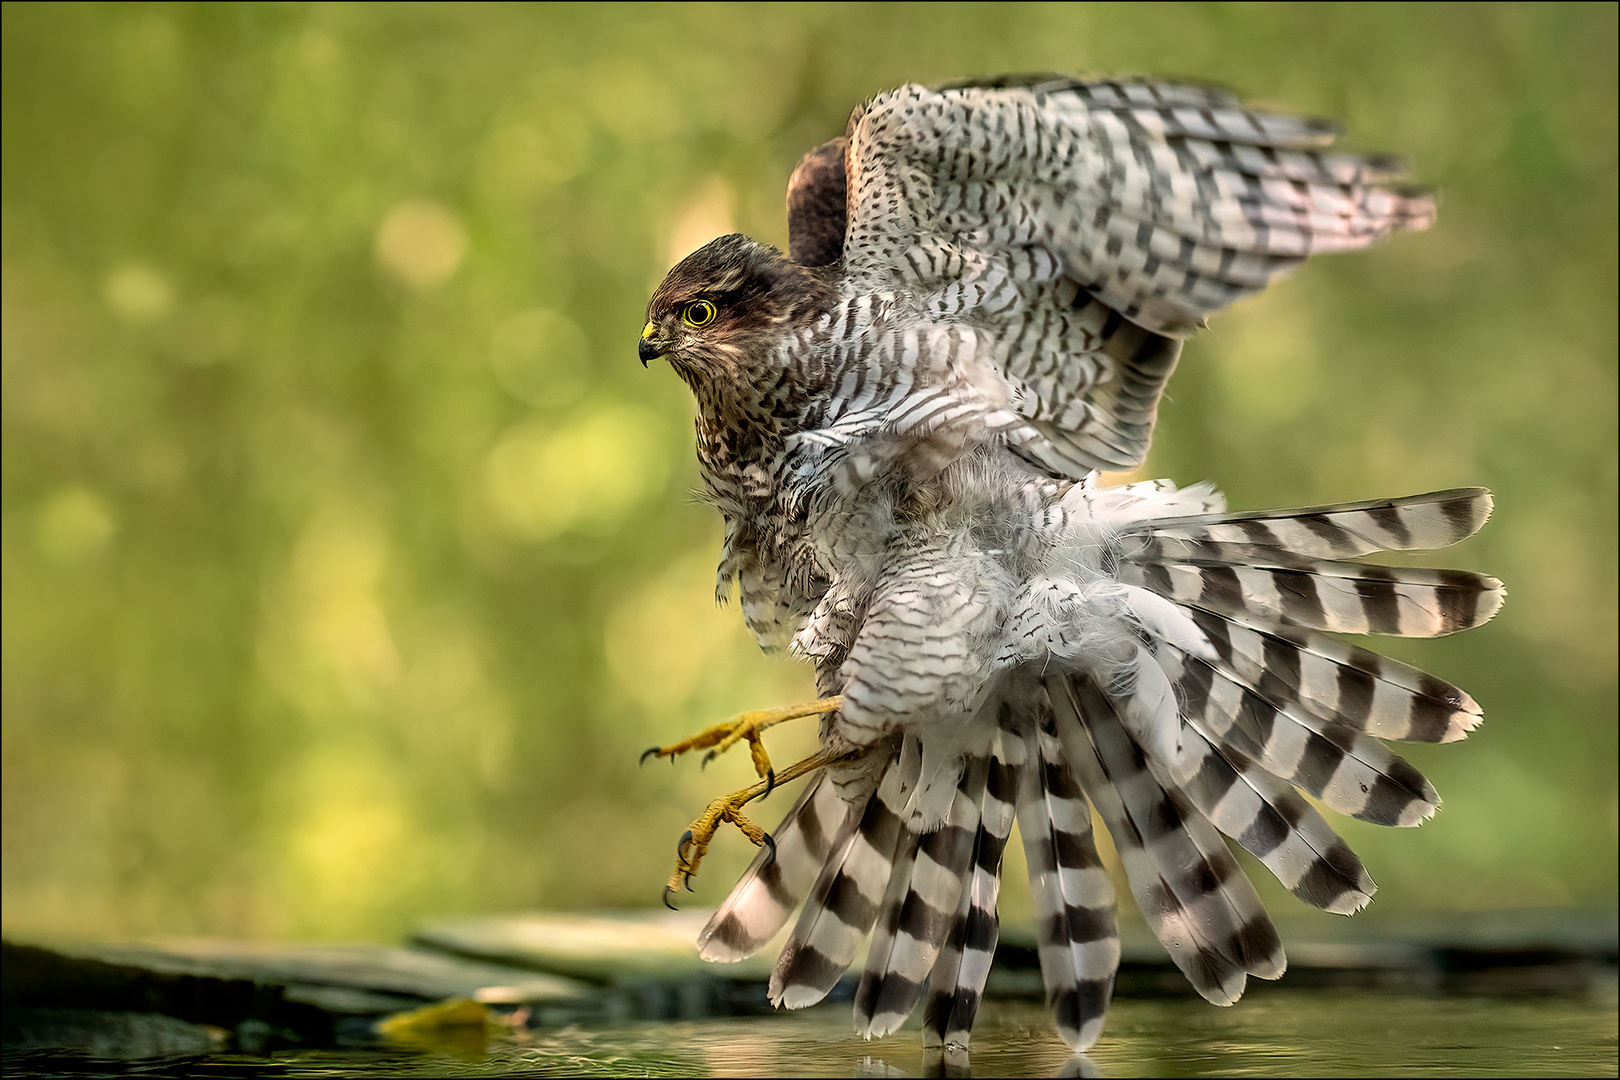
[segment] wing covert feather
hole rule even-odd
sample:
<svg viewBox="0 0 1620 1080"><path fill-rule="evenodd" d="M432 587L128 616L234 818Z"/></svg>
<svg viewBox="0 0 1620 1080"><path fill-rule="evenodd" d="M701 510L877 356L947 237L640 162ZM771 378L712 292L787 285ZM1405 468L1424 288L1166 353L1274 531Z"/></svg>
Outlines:
<svg viewBox="0 0 1620 1080"><path fill-rule="evenodd" d="M913 84L878 96L853 115L838 157L846 187L841 251L846 289L901 291L925 297L930 318L969 322L999 339L995 360L1035 433L1019 451L1056 475L1134 468L1145 457L1159 402L1179 354L1179 343L1214 312L1265 287L1314 253L1356 250L1397 231L1426 228L1435 215L1432 194L1394 186L1402 167L1394 158L1329 152L1337 130L1327 122L1250 109L1219 88L1110 79L1013 76L927 88ZM809 178L827 170L828 143L802 161L789 198L804 201ZM810 259L822 257L809 237L831 219L824 213L795 226L794 239ZM819 198L834 190L829 181L813 187Z"/></svg>

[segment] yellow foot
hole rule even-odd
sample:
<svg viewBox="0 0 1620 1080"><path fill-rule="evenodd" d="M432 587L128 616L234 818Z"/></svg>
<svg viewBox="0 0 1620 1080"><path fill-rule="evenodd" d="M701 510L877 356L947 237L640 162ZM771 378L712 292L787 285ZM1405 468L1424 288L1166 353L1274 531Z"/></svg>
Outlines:
<svg viewBox="0 0 1620 1080"><path fill-rule="evenodd" d="M643 763L650 757L671 759L694 750L709 749L702 761L703 766L741 740L747 740L756 773L766 780L765 794L770 792L776 781L774 770L759 733L767 728L789 720L832 712L841 707L843 700L840 695L807 703L742 713L730 721L713 726L693 737L667 747L652 747L640 755Z"/></svg>
<svg viewBox="0 0 1620 1080"><path fill-rule="evenodd" d="M666 884L663 896L664 904L673 909L672 896L682 888L692 892L691 881L722 822L732 822L754 845L769 847L774 860L776 843L769 834L742 814L740 809L749 802L768 793L776 781L787 782L831 764L853 759L865 751L856 750L842 752L822 751L791 765L778 777L773 775L765 781L712 801L704 813L694 820L677 845L677 865Z"/></svg>
<svg viewBox="0 0 1620 1080"><path fill-rule="evenodd" d="M739 812L742 806L764 792L764 784L757 785L714 800L683 834L677 846L677 865L665 886L663 899L666 907L675 908L670 898L682 888L691 891L691 879L696 873L710 843L722 822L732 822L755 846L769 846L774 860L775 842L768 833Z"/></svg>

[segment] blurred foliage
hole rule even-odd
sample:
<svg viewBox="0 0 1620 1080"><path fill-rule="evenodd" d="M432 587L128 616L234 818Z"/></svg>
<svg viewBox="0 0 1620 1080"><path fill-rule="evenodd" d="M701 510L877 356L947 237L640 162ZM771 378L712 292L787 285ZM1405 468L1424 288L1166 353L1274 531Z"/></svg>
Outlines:
<svg viewBox="0 0 1620 1080"><path fill-rule="evenodd" d="M1472 690L1491 719L1467 744L1410 750L1449 800L1420 835L1344 824L1384 889L1373 910L1613 902L1616 889L1616 8L1612 5L189 6L5 5L3 33L3 904L8 927L35 931L389 935L429 912L655 903L679 831L708 797L747 781L747 758L637 772L636 753L742 709L808 695L808 670L755 651L734 610L712 607L717 516L685 495L696 483L686 390L666 371L634 361L644 299L676 256L732 228L783 244L783 182L800 152L840 130L853 104L896 83L1011 70L1160 72L1223 82L1250 98L1345 120L1355 148L1403 151L1444 197L1440 225L1367 254L1323 261L1222 318L1187 351L1147 474L1220 481L1236 508L1307 504L1485 483L1498 493L1497 519L1444 562L1499 573L1512 597L1493 625L1454 640L1388 648ZM713 901L750 852L724 836L694 899ZM809 731L775 740L779 761L804 748Z"/></svg>

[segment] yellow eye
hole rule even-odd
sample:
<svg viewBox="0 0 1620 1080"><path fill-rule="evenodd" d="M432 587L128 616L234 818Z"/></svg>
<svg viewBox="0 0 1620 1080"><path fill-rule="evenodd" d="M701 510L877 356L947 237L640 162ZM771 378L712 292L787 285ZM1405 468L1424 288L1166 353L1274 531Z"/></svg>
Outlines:
<svg viewBox="0 0 1620 1080"><path fill-rule="evenodd" d="M716 319L718 312L714 304L706 300L696 300L688 303L682 308L681 317L684 322L691 327L698 328L706 327Z"/></svg>

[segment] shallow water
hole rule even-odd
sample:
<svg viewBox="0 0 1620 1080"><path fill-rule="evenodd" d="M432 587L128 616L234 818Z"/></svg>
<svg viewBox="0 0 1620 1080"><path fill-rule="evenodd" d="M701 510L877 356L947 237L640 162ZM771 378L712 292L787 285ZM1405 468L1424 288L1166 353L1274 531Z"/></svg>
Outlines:
<svg viewBox="0 0 1620 1080"><path fill-rule="evenodd" d="M1055 1038L1043 1008L1037 1002L989 1001L978 1025L970 1067L974 1075L1230 1076L1617 1076L1617 999L1612 981L1581 997L1457 998L1358 990L1260 993L1229 1009L1216 1009L1193 997L1116 1000L1103 1039L1084 1060L1072 1059ZM265 1059L228 1055L163 1062L96 1063L57 1056L7 1057L8 1076L85 1070L107 1074L321 1077L332 1076L758 1076L939 1075L943 1063L925 1061L915 1023L895 1037L868 1043L851 1035L846 1005L801 1014L594 1025L528 1032L486 1044L406 1049L282 1052Z"/></svg>

